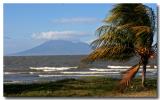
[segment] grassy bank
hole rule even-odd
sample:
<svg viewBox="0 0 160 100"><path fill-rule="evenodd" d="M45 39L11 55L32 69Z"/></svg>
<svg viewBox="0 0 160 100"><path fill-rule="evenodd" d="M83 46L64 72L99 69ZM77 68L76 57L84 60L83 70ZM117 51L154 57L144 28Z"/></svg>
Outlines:
<svg viewBox="0 0 160 100"><path fill-rule="evenodd" d="M147 79L146 82L146 88L142 88L141 85L141 80L137 78L134 81L130 87L125 89L125 91L119 91L119 89L117 86L117 84L119 80L110 78L96 77L84 77L86 78L78 79L67 79L54 82L37 84L4 84L4 96L9 96L7 97L14 96L12 97L19 96L43 96L51 97L49 96L56 97L157 97L157 80L155 79Z"/></svg>

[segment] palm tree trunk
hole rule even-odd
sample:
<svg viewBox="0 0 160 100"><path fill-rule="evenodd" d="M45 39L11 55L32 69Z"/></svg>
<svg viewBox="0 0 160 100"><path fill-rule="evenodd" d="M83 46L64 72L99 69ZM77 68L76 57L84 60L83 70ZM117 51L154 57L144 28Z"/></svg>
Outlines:
<svg viewBox="0 0 160 100"><path fill-rule="evenodd" d="M142 72L142 87L145 87L145 83L146 73L146 66L148 62L148 57L146 56L144 56L141 58L142 62L142 67L143 65Z"/></svg>
<svg viewBox="0 0 160 100"><path fill-rule="evenodd" d="M142 87L145 87L144 84L146 76L146 65L143 65L142 74Z"/></svg>

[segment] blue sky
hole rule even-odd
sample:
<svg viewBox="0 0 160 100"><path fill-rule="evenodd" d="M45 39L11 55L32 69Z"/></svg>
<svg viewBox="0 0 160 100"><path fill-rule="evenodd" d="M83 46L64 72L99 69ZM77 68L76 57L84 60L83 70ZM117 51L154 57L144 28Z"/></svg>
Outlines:
<svg viewBox="0 0 160 100"><path fill-rule="evenodd" d="M113 4L4 4L4 53L7 54L15 53L29 49L46 41L60 39L74 41L79 42L79 41L88 43L96 38L95 34L95 30L101 25L103 24L102 21L105 17L109 15L109 10L113 8ZM156 10L156 5L154 4L146 4L152 8Z"/></svg>

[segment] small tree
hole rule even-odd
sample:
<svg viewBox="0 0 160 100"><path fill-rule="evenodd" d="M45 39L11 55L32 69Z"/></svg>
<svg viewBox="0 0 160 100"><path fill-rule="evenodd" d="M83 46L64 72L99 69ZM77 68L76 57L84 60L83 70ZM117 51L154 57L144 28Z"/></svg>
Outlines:
<svg viewBox="0 0 160 100"><path fill-rule="evenodd" d="M98 39L97 39L91 43L92 48L93 47L94 51L85 58L84 61L94 61L98 59L115 60L119 60L119 61L123 60L127 60L132 57L136 55L141 58L138 64L136 64L126 71L121 81L120 80L120 84L124 84L128 86L131 80L135 75L139 69L141 65L143 66L142 77L142 86L144 86L144 82L146 74L146 66L150 57L150 56L154 54L154 50L152 49L152 45L155 26L155 16L153 10L147 6L146 6L142 4L117 4L111 11L111 15L105 19L104 20L105 24L97 29L97 31Z"/></svg>

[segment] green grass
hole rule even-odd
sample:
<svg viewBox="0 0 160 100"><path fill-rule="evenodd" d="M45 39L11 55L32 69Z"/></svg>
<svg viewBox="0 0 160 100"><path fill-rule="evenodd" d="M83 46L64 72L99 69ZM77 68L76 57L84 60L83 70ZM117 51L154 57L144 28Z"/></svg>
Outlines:
<svg viewBox="0 0 160 100"><path fill-rule="evenodd" d="M84 77L86 78L76 79L67 79L54 82L34 84L4 84L4 96L9 97L14 97L18 96L27 97L41 96L48 97L157 97L157 80L155 79L147 79L146 82L146 87L144 88L141 87L141 79L138 78L134 80L129 88L125 88L123 92L119 90L118 84L116 84L120 81L117 79L108 78L100 77Z"/></svg>

